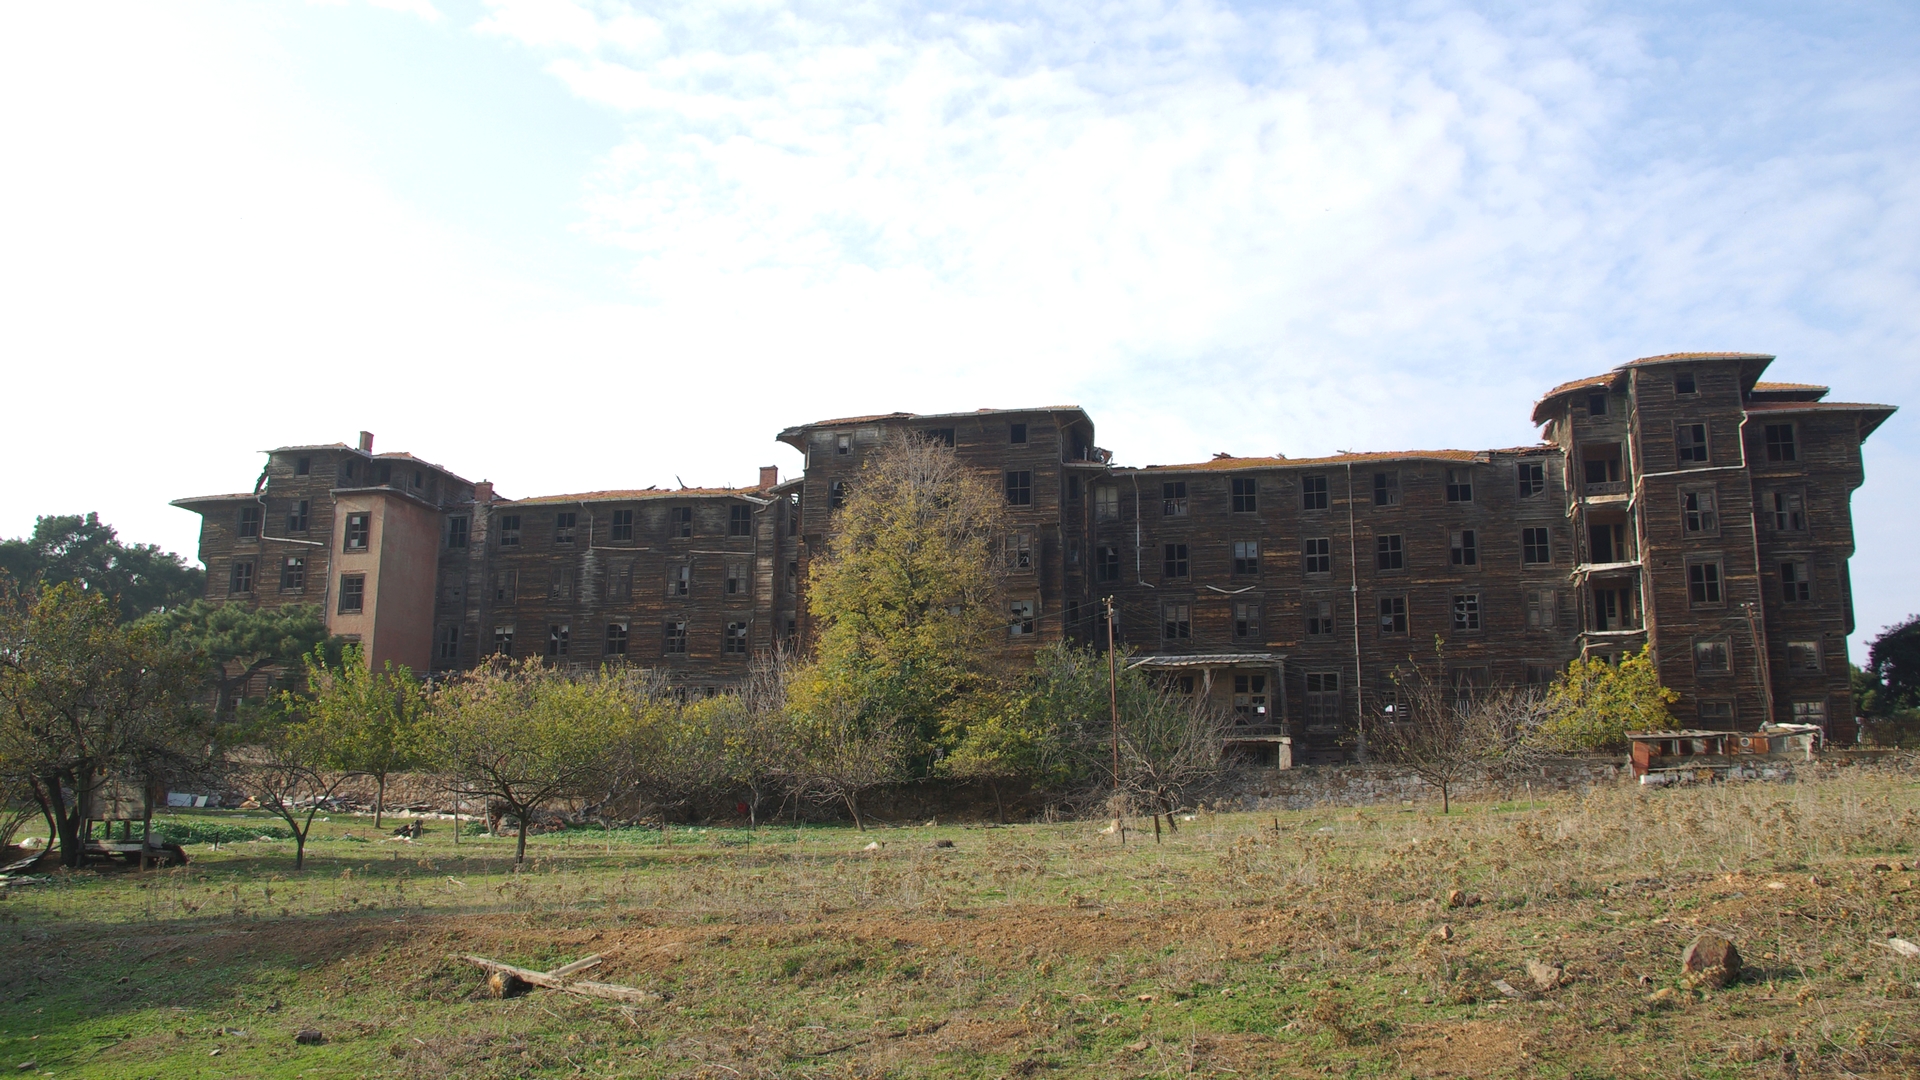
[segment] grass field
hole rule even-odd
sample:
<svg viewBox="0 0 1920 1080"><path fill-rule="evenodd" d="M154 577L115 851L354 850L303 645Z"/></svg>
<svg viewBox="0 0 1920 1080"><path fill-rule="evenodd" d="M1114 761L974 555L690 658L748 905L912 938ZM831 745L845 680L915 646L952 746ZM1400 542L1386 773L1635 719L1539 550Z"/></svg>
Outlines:
<svg viewBox="0 0 1920 1080"><path fill-rule="evenodd" d="M1622 788L1530 804L1458 804L1454 814L1390 808L1197 816L1159 845L1135 832L1123 847L1096 822L1006 827L675 829L669 846L654 831L578 831L535 837L526 871L513 873L511 839L455 838L444 824L413 844L384 840L363 817L321 823L301 873L285 840L192 847L193 864L171 871L87 870L4 891L5 975L0 980L0 1070L73 1077L973 1076L1870 1076L1920 1076L1920 965L1885 946L1889 934L1920 941L1920 885L1911 869L1920 832L1920 783L1910 771L1848 769L1822 779L1653 791ZM630 1007L542 990L500 1001L485 994L482 971L449 956L468 951L544 970L594 951L608 959L591 977L661 991L662 1003ZM1708 927L1734 938L1750 965L1746 979L1719 992L1686 986L1678 962L1687 940ZM1564 969L1563 984L1537 992L1528 960ZM266 827L268 818L206 811L197 820ZM325 1042L297 1045L293 1033L311 1027Z"/></svg>

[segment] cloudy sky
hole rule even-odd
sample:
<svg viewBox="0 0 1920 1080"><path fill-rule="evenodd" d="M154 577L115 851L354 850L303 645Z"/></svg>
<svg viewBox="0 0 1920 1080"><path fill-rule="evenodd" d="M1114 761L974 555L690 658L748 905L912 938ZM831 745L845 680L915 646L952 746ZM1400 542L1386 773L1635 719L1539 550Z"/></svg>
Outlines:
<svg viewBox="0 0 1920 1080"><path fill-rule="evenodd" d="M1256 453L1514 445L1534 441L1527 408L1546 386L1655 352L1716 348L1778 354L1772 378L1832 384L1839 399L1920 404L1920 19L1912 4L1228 3L992 4L385 0L369 3L6 3L0 13L0 361L7 374L0 535L24 534L36 513L99 511L128 537L191 552L198 522L169 498L249 487L268 446L350 439L361 429L515 496L620 486L749 482L759 464L799 464L771 435L786 424L848 413L1081 403L1129 465ZM1854 576L1863 637L1920 606L1915 485L1920 443L1909 411L1869 441Z"/></svg>

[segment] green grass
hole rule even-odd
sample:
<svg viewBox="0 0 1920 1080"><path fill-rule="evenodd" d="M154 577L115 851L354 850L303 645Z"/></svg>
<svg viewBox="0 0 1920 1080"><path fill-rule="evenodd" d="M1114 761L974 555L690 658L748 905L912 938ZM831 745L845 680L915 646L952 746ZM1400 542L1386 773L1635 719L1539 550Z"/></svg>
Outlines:
<svg viewBox="0 0 1920 1080"><path fill-rule="evenodd" d="M1920 832L1920 788L1910 773L1849 771L1822 780L1461 805L1453 815L1393 808L1199 816L1160 844L1133 832L1124 847L1093 824L882 829L782 825L747 829L579 829L533 837L528 866L515 872L512 838L460 838L438 821L418 843L390 841L365 818L336 814L316 826L306 869L295 873L290 840L191 845L192 865L169 871L86 870L7 890L0 908L8 977L0 982L0 1068L75 1077L959 1076L1779 1076L1789 1050L1800 1075L1911 1076L1920 1071L1920 965L1875 944L1889 933L1920 941L1920 888L1910 867ZM662 1004L634 1008L544 991L495 1001L463 951L545 969L594 951L608 958L592 977L662 991ZM1680 948L1707 926L1731 932L1756 973L1722 992L1690 988L1678 977ZM193 810L163 819L191 835L263 834L266 816ZM1528 959L1565 967L1566 985L1510 1002L1492 982L1530 989ZM296 1045L294 1032L321 1030L323 1045Z"/></svg>

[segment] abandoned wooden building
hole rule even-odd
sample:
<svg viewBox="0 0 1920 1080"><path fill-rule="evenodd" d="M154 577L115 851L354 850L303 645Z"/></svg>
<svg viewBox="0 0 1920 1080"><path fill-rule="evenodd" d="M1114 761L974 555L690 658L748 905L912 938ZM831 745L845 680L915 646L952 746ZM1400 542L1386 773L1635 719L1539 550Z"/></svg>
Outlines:
<svg viewBox="0 0 1920 1080"><path fill-rule="evenodd" d="M1854 547L1849 498L1863 480L1862 442L1895 408L1825 401L1826 387L1759 381L1773 357L1729 352L1652 356L1552 389L1533 409L1543 442L1504 450L1359 453L1312 459L1218 457L1189 465L1120 467L1095 443L1094 421L1078 407L858 416L793 426L777 436L806 456L801 476L781 483L772 467L743 488L619 490L513 499L408 454L374 454L371 441L274 449L252 492L177 500L200 515L209 599L250 603L318 602L335 632L362 641L370 658L438 672L469 668L491 654L650 665L688 688L720 689L742 677L753 654L810 639L803 581L864 458L896 433L936 440L991 477L1007 498L1008 650L1023 651L1063 638L1104 645L1111 603L1115 638L1147 665L1236 711L1250 734L1290 735L1297 761L1339 760L1352 752L1356 716L1392 706L1395 668L1433 656L1457 685L1544 684L1575 658L1651 647L1663 681L1681 695L1675 714L1702 727L1749 730L1767 721L1827 724L1849 716L1845 640L1854 627L1847 564Z"/></svg>

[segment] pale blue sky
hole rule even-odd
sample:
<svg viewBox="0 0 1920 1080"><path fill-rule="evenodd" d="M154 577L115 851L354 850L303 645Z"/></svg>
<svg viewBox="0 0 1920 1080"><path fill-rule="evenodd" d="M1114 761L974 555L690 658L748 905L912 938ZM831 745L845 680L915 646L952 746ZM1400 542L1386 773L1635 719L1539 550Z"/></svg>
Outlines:
<svg viewBox="0 0 1920 1080"><path fill-rule="evenodd" d="M1529 403L1547 386L1646 354L1693 348L1778 353L1772 378L1832 384L1835 399L1920 404L1920 14L1905 4L1117 4L951 5L390 0L384 3L6 4L0 13L0 346L12 406L0 437L16 467L0 493L0 536L24 533L35 513L99 510L131 537L192 551L197 521L168 498L248 487L267 446L351 438L359 428L515 495L652 484L748 482L759 464L798 465L770 436L789 423L854 412L1079 402L1131 465L1235 454L1527 444ZM1868 442L1868 484L1856 496L1859 641L1920 605L1911 541L1920 438L1903 412Z"/></svg>

